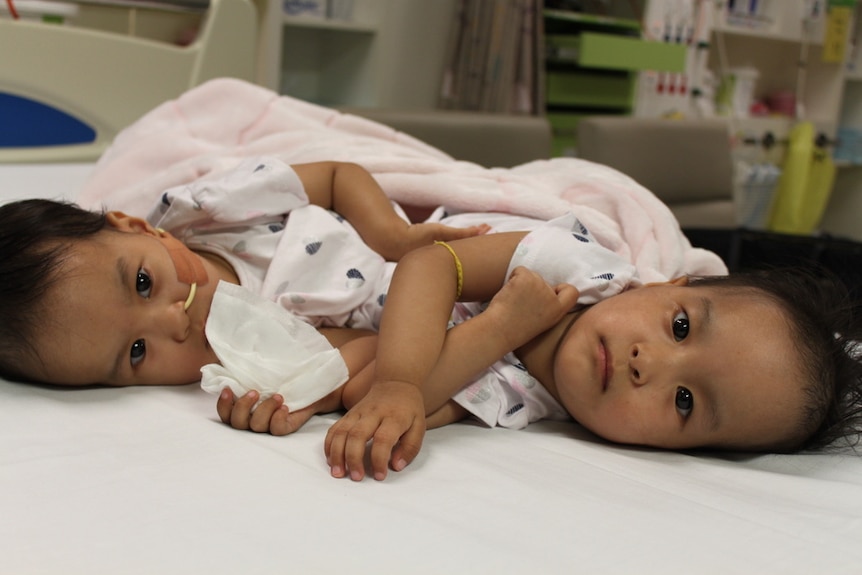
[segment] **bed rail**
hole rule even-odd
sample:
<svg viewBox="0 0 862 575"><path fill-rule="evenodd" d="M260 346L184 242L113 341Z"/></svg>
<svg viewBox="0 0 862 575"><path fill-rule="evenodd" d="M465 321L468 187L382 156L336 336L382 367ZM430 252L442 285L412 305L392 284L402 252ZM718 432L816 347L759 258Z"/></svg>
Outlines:
<svg viewBox="0 0 862 575"><path fill-rule="evenodd" d="M256 9L250 0L212 0L195 39L187 46L88 28L0 18L0 121L0 162L79 161L95 160L112 141L118 132L154 107L209 79L225 76L253 80L257 39ZM66 138L56 132L66 128L72 130Z"/></svg>

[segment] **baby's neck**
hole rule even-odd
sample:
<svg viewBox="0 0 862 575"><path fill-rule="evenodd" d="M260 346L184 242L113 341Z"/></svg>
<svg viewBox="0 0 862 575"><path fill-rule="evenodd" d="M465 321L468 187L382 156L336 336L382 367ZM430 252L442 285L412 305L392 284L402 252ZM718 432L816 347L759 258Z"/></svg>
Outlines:
<svg viewBox="0 0 862 575"><path fill-rule="evenodd" d="M539 381L554 398L560 401L554 377L554 362L558 348L571 327L583 311L580 307L579 309L566 315L553 327L519 348L514 353L521 361L529 373Z"/></svg>

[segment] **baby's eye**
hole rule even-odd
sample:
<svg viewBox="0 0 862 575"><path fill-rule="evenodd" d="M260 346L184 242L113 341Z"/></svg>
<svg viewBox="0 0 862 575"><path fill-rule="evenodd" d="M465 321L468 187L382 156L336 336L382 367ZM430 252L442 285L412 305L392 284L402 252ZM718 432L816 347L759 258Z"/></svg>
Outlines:
<svg viewBox="0 0 862 575"><path fill-rule="evenodd" d="M130 352L130 362L133 367L137 366L145 358L146 352L146 345L144 339L138 339L132 344Z"/></svg>
<svg viewBox="0 0 862 575"><path fill-rule="evenodd" d="M152 285L152 281L147 271L142 268L137 272L135 289L140 296L144 298L149 298L150 296Z"/></svg>
<svg viewBox="0 0 862 575"><path fill-rule="evenodd" d="M686 338L689 332L689 319L687 315L684 311L679 311L674 317L672 323L672 331L675 341L681 341Z"/></svg>
<svg viewBox="0 0 862 575"><path fill-rule="evenodd" d="M678 387L676 391L675 402L675 406L678 412L684 417L688 417L692 410L694 402L692 393L687 389L683 387Z"/></svg>

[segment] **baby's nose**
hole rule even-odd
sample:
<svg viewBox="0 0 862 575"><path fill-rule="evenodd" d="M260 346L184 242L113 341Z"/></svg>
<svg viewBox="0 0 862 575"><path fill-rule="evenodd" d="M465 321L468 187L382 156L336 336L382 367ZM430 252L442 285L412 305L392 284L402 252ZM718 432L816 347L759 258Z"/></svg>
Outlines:
<svg viewBox="0 0 862 575"><path fill-rule="evenodd" d="M641 346L636 344L631 347L628 358L628 364L630 377L633 383L638 386L647 384L647 375L648 363Z"/></svg>
<svg viewBox="0 0 862 575"><path fill-rule="evenodd" d="M172 303L165 307L162 313L158 314L153 318L155 323L154 329L163 335L168 337L176 341L183 341L188 337L190 329L190 321L185 309L185 301L180 300Z"/></svg>

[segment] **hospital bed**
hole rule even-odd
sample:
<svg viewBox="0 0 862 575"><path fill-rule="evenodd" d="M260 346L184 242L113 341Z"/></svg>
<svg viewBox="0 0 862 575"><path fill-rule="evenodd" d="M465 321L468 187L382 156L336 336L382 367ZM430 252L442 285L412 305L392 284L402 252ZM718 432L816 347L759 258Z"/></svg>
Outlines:
<svg viewBox="0 0 862 575"><path fill-rule="evenodd" d="M96 0L96 6L85 3L81 7L83 24L100 23L104 25L77 25L74 18L63 24L0 17L0 126L0 162L96 160L121 129L155 106L211 78L227 76L248 79L254 76L257 24L256 10L250 0L179 1L180 7L203 8L204 12L196 18L187 19L197 31L194 39L189 45L177 45L178 38L164 38L147 33L146 22L174 6L169 0L148 3L122 0L107 2ZM124 26L116 30L118 19Z"/></svg>
<svg viewBox="0 0 862 575"><path fill-rule="evenodd" d="M172 574L291 573L655 573L659 574L858 573L862 564L862 459L851 450L830 454L738 455L707 452L675 453L608 444L571 422L540 422L518 432L463 423L428 432L421 455L408 469L379 483L369 480L357 483L329 478L322 448L323 438L336 415L316 416L293 436L277 437L233 430L217 421L214 398L194 386L115 389L68 389L0 382L0 526L0 553L3 573ZM1 201L26 197L75 198L95 172L93 162L58 164L0 164ZM499 133L487 147L500 145Z"/></svg>

